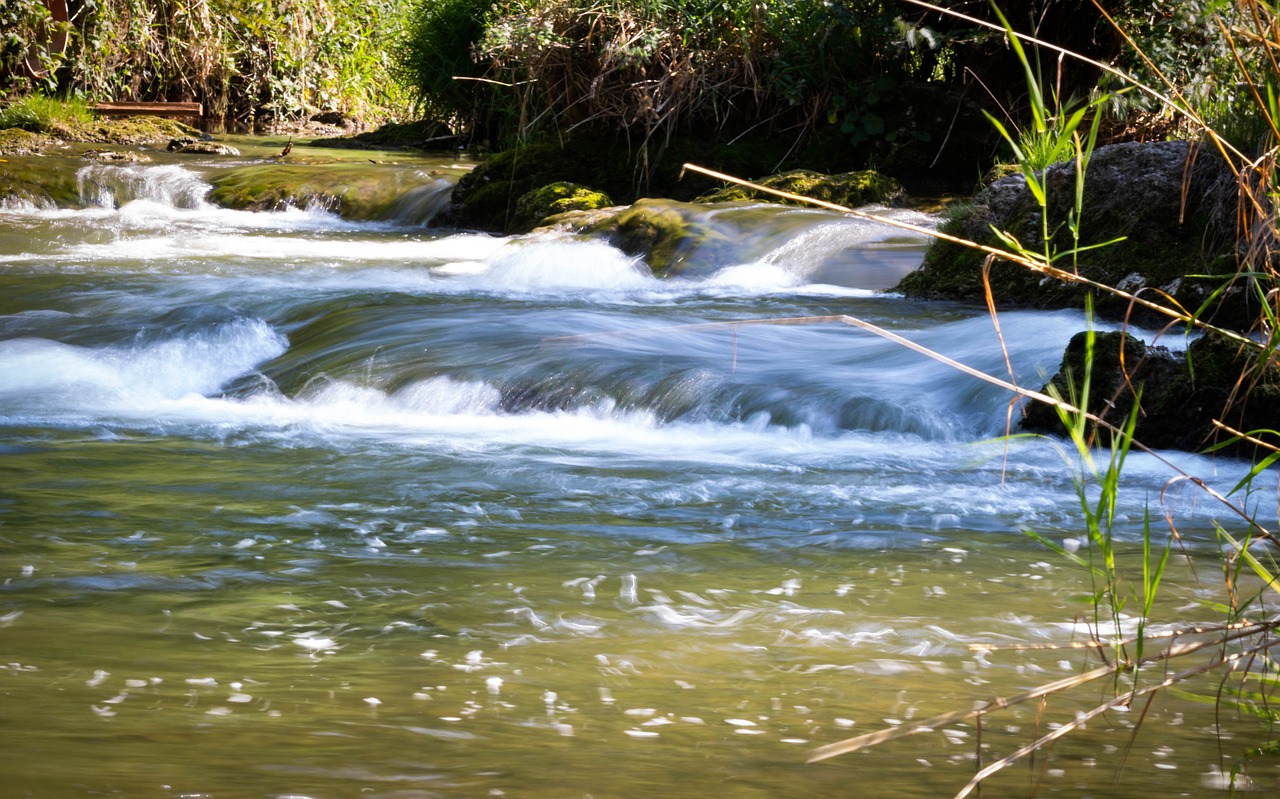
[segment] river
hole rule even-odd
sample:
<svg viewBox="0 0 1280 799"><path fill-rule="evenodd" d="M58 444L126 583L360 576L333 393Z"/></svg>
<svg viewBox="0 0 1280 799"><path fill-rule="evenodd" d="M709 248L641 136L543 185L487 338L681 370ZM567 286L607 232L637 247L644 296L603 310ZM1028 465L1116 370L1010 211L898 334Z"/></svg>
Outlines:
<svg viewBox="0 0 1280 799"><path fill-rule="evenodd" d="M1110 681L864 751L806 765L814 747L1027 689L1098 665L1084 648L1090 575L1024 534L1027 529L1074 547L1083 533L1074 456L1054 438L1004 438L1010 394L847 325L697 326L705 323L844 314L868 320L980 369L1007 376L992 320L978 307L913 301L881 291L920 261L923 237L825 212L791 209L708 210L754 238L744 262L662 281L607 244L541 235L507 238L425 227L419 219L353 223L316 208L253 213L214 208L203 200L213 162L161 157L150 165L89 166L67 159L47 167L80 171L81 209L12 202L0 209L0 756L5 797L657 797L940 797L959 791L975 770L1115 694ZM1258 718L1203 702L1220 688L1218 673L1141 708L1112 710L989 783L996 796L1225 796L1221 775L1268 734ZM1173 514L1186 549L1172 559L1154 615L1159 625L1220 621L1224 597L1213 524L1234 518L1188 484L1152 455L1133 454L1125 469L1116 531L1131 569L1145 512ZM1016 380L1037 389L1085 318L1079 312L1006 312L999 317ZM1163 456L1226 492L1249 464L1183 453ZM1249 763L1252 784L1273 789L1280 771L1274 755ZM928 228L937 218L901 208L881 212ZM466 166L406 157L406 170ZM1274 521L1274 484L1253 500Z"/></svg>

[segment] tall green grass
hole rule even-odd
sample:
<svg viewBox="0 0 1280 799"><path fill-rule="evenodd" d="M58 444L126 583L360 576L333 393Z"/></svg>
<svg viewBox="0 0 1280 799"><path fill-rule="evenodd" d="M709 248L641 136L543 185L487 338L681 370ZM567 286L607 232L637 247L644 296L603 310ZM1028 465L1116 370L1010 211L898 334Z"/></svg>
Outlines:
<svg viewBox="0 0 1280 799"><path fill-rule="evenodd" d="M93 115L85 101L78 98L63 100L52 98L42 94L31 94L19 98L0 109L0 129L16 128L36 133L49 133L74 130L93 121Z"/></svg>
<svg viewBox="0 0 1280 799"><path fill-rule="evenodd" d="M393 45L402 39L411 0L208 0L194 4L169 0L97 0L83 5L73 20L70 48L49 89L92 100L197 101L204 103L208 117L247 127L267 120L294 121L317 111L337 111L367 122L406 116L410 95L396 76L392 54ZM31 23L13 24L0 41L13 43L3 53L18 47L24 33L31 36ZM3 0L0 21L12 6L31 5L30 0Z"/></svg>

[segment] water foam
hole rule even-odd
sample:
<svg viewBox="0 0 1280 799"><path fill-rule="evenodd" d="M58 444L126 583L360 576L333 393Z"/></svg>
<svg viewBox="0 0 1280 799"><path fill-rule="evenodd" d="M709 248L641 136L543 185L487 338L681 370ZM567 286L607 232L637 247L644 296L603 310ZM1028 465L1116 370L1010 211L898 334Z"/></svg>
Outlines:
<svg viewBox="0 0 1280 799"><path fill-rule="evenodd" d="M260 320L242 319L201 334L126 347L82 347L44 339L22 338L0 342L0 408L41 408L39 414L57 414L68 409L91 413L121 413L140 416L163 411L174 401L216 393L224 383L251 370L256 364L285 352L287 344L282 336Z"/></svg>

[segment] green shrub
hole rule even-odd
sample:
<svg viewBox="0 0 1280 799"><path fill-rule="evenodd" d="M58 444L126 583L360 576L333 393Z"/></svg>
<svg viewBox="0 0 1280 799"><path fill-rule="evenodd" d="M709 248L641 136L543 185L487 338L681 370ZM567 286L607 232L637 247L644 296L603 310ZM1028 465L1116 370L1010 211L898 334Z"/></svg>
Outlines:
<svg viewBox="0 0 1280 799"><path fill-rule="evenodd" d="M370 122L404 114L408 97L392 74L390 44L400 39L409 0L215 0L194 4L162 0L99 0L78 17L68 88L98 100L196 100L204 103L207 116L250 125L264 118L294 120L317 110L338 111Z"/></svg>

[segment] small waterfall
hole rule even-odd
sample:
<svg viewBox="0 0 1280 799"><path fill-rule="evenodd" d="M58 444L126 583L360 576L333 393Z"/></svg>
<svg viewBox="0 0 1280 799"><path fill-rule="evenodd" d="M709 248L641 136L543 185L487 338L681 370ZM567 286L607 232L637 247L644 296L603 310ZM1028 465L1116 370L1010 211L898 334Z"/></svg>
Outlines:
<svg viewBox="0 0 1280 799"><path fill-rule="evenodd" d="M207 206L204 199L211 187L198 175L178 165L126 165L92 164L77 171L77 188L80 200L85 206L113 209L136 200L145 200L176 208L195 209Z"/></svg>

